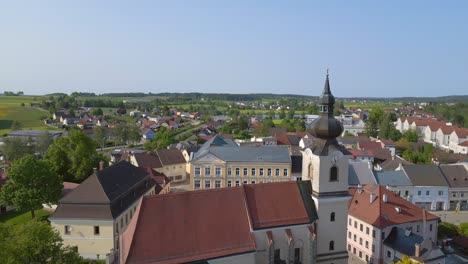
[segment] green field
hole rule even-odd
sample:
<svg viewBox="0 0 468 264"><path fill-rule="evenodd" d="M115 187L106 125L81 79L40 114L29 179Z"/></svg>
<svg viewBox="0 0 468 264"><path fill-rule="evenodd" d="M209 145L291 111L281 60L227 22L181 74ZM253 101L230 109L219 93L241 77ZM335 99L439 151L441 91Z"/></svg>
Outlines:
<svg viewBox="0 0 468 264"><path fill-rule="evenodd" d="M30 211L11 211L7 213L0 216L0 223L2 223L6 225L12 225L25 223L32 220ZM36 219L41 220L45 220L50 216L51 212L40 209L41 210L35 210L35 213Z"/></svg>
<svg viewBox="0 0 468 264"><path fill-rule="evenodd" d="M30 103L40 103L43 97L27 96L0 96L0 136L11 131L11 127L14 121L20 122L20 129L31 130L44 130L50 128L43 123L41 118L50 116L48 112L42 109L34 108L30 107ZM26 106L20 106L23 102Z"/></svg>

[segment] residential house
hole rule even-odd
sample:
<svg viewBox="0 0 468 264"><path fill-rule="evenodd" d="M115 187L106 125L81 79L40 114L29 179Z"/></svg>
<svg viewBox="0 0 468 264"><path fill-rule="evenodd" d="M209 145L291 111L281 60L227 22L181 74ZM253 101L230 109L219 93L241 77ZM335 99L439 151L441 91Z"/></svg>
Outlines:
<svg viewBox="0 0 468 264"><path fill-rule="evenodd" d="M364 161L372 163L374 162L374 155L371 150L362 150L350 149L349 152L354 156L351 158L357 161Z"/></svg>
<svg viewBox="0 0 468 264"><path fill-rule="evenodd" d="M161 188L150 177L146 170L136 167L125 161L121 161L100 171L96 171L71 192L60 200L57 208L53 215L48 218L52 226L60 235L65 246L76 246L80 255L85 258L94 259L112 259L119 246L119 234L125 230L134 215L137 205L143 196L159 192Z"/></svg>
<svg viewBox="0 0 468 264"><path fill-rule="evenodd" d="M24 140L31 140L35 143L46 131L34 130L18 130L16 131L12 131L7 134L7 138L18 138ZM54 140L59 137L63 135L64 131L47 131L47 132L52 139Z"/></svg>
<svg viewBox="0 0 468 264"><path fill-rule="evenodd" d="M148 128L144 129L143 128L142 135L143 138L148 140L154 138L155 134L155 133L152 129Z"/></svg>
<svg viewBox="0 0 468 264"><path fill-rule="evenodd" d="M454 152L456 153L465 154L465 155L468 154L468 141L465 141L459 144Z"/></svg>
<svg viewBox="0 0 468 264"><path fill-rule="evenodd" d="M466 154L466 151L459 151L460 149L460 144L461 144L468 141L468 128L464 128L454 127L454 129L449 138L449 149L456 153L458 153L465 152L461 154Z"/></svg>
<svg viewBox="0 0 468 264"><path fill-rule="evenodd" d="M317 219L317 211L311 196L310 181L288 182L247 185L232 188L214 189L175 193L145 197L137 210L137 214L126 231L120 237L120 263L173 263L312 263L316 258L317 236L314 223Z"/></svg>
<svg viewBox="0 0 468 264"><path fill-rule="evenodd" d="M393 170L397 170L401 168L401 164L412 164L411 162L407 161L399 156L397 155L396 155L390 159L388 159L381 163L377 165L377 170L389 171Z"/></svg>
<svg viewBox="0 0 468 264"><path fill-rule="evenodd" d="M358 147L358 143L362 141L363 142L367 142L372 140L369 137L365 136L344 136L339 138L338 139L339 143L343 145L346 149L357 149Z"/></svg>
<svg viewBox="0 0 468 264"><path fill-rule="evenodd" d="M445 150L449 150L450 135L451 135L454 129L454 127L452 126L441 126L436 132L436 138L435 145L440 148Z"/></svg>
<svg viewBox="0 0 468 264"><path fill-rule="evenodd" d="M425 238L421 235L415 233L410 230L395 226L390 232L383 242L383 249L384 255L383 262L386 264L392 264L402 260L405 255L414 263L439 264L446 264L446 256L435 242L429 238Z"/></svg>
<svg viewBox="0 0 468 264"><path fill-rule="evenodd" d="M144 168L151 168L158 172L163 173L172 181L181 181L186 180L187 176L186 170L186 161L180 150L176 149L161 149L154 152L150 152L136 153L130 154L128 158L133 165Z"/></svg>
<svg viewBox="0 0 468 264"><path fill-rule="evenodd" d="M440 165L440 169L445 177L449 185L449 193L448 197L449 201L449 210L455 210L458 204L461 211L462 210L468 210L468 174L467 169L464 165L460 164L450 164L446 165Z"/></svg>
<svg viewBox="0 0 468 264"><path fill-rule="evenodd" d="M66 112L64 111L56 111L55 113L54 111L52 118L57 121L60 121L60 117L66 114Z"/></svg>
<svg viewBox="0 0 468 264"><path fill-rule="evenodd" d="M402 228L410 231L425 238L429 238L433 241L437 241L437 231L440 218L421 209L397 195L383 186L375 184L370 184L360 188L354 188L349 191L352 196L349 206L348 216L347 245L348 254L349 253L368 263L383 263L389 255L388 259L393 259L394 255L385 251L384 242L390 235L394 227Z"/></svg>
<svg viewBox="0 0 468 264"><path fill-rule="evenodd" d="M427 210L448 210L449 206L449 201L448 197L449 191L449 185L438 165L418 164L414 164L412 165L402 165L401 169L412 183L413 189L408 200L418 206Z"/></svg>
<svg viewBox="0 0 468 264"><path fill-rule="evenodd" d="M390 170L388 171L374 171L374 175L376 180L378 184L384 186L388 189L399 195L405 199L409 199L408 198L412 192L413 188L413 184L405 174L402 170Z"/></svg>

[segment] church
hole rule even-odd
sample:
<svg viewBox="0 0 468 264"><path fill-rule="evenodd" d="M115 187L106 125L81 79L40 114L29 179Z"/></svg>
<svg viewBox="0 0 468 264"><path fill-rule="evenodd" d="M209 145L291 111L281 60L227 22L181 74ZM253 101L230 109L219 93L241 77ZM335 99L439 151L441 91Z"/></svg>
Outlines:
<svg viewBox="0 0 468 264"><path fill-rule="evenodd" d="M119 237L118 263L285 263L343 264L348 262L348 254L346 248L346 235L348 211L348 203L351 197L348 193L348 160L351 154L338 144L336 138L344 131L341 123L333 117L333 112L335 100L330 90L329 77L327 72L324 90L320 98L320 116L311 124L310 133L316 138L311 146L302 150L303 158L302 181L277 182L243 185L234 187L200 190L186 192L147 196L142 199L128 227Z"/></svg>

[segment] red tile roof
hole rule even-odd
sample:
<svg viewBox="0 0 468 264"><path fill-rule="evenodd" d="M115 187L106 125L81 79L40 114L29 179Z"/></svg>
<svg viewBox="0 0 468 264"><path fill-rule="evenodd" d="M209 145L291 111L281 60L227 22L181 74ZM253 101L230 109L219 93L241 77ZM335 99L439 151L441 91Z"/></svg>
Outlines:
<svg viewBox="0 0 468 264"><path fill-rule="evenodd" d="M350 215L376 227L381 228L409 222L419 221L423 221L423 213L426 213L426 220L430 220L439 219L439 217L427 212L413 204L391 191L380 185L374 184L370 184L363 187L362 191L354 190L349 192L353 196L349 204L349 215ZM375 195L374 201L371 204L370 199L371 193ZM385 193L387 197L387 202L383 202L383 196ZM399 207L401 211L397 211L396 207Z"/></svg>
<svg viewBox="0 0 468 264"><path fill-rule="evenodd" d="M382 147L382 146L380 142L370 141L361 141L359 142L358 143L358 148L361 149L367 150L376 149L381 149Z"/></svg>
<svg viewBox="0 0 468 264"><path fill-rule="evenodd" d="M161 149L156 151L156 154L160 161L163 166L166 166L176 164L186 163L186 161L181 151L177 149Z"/></svg>
<svg viewBox="0 0 468 264"><path fill-rule="evenodd" d="M368 150L359 150L349 149L351 150L347 150L355 157L374 157L374 155L372 151Z"/></svg>
<svg viewBox="0 0 468 264"><path fill-rule="evenodd" d="M468 141L465 141L461 143L460 142L459 146L467 146L468 148Z"/></svg>
<svg viewBox="0 0 468 264"><path fill-rule="evenodd" d="M445 126L441 126L440 128L443 133L443 134L447 135L452 133L454 129L454 127L452 126L443 125Z"/></svg>
<svg viewBox="0 0 468 264"><path fill-rule="evenodd" d="M249 212L251 217L254 229L271 227L276 226L280 226L310 222L308 214L304 206L301 194L296 182L290 182L244 185Z"/></svg>
<svg viewBox="0 0 468 264"><path fill-rule="evenodd" d="M161 168L162 166L161 162L159 158L156 154L152 153L134 153L131 155L133 155L138 165L138 167L147 168Z"/></svg>
<svg viewBox="0 0 468 264"><path fill-rule="evenodd" d="M458 127L454 128L455 133L457 134L458 138L464 138L468 137L468 129L466 128L461 128Z"/></svg>
<svg viewBox="0 0 468 264"><path fill-rule="evenodd" d="M245 196L243 187L216 189L159 195L144 198L141 205L140 213L128 254L127 263L180 263L200 260L235 254L250 252L255 250L255 240L251 232L249 220L245 203Z"/></svg>
<svg viewBox="0 0 468 264"><path fill-rule="evenodd" d="M239 254L256 251L256 247L253 230L257 228L264 228L288 225L307 224L312 222L308 212L305 207L305 200L299 186L304 186L295 182L270 183L246 185L238 187L214 189L156 195L143 198L137 223L135 223L135 230L127 229L120 238L123 245L131 244L127 252L122 253L127 256L126 263L142 263L149 264L190 262L234 254ZM311 210L315 210L312 201ZM273 239L271 232L269 236Z"/></svg>

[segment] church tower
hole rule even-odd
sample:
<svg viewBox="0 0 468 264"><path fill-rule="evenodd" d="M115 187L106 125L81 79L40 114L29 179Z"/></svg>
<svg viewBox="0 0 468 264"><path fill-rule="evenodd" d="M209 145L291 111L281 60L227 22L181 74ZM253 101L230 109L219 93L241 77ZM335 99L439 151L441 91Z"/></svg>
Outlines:
<svg viewBox="0 0 468 264"><path fill-rule="evenodd" d="M348 193L348 169L349 165L348 161L351 155L346 149L337 142L336 138L341 135L343 131L343 127L340 121L336 120L333 115L335 99L330 90L328 69L327 71L324 89L319 99L320 109L319 117L312 122L309 129L310 134L315 138L311 146L303 150L303 166L302 179L307 180L311 180L312 186L312 197L317 208L318 218L316 229L317 238L316 249L316 259L315 263L334 264L348 263L348 255L346 245L348 206L348 202L351 197Z"/></svg>

